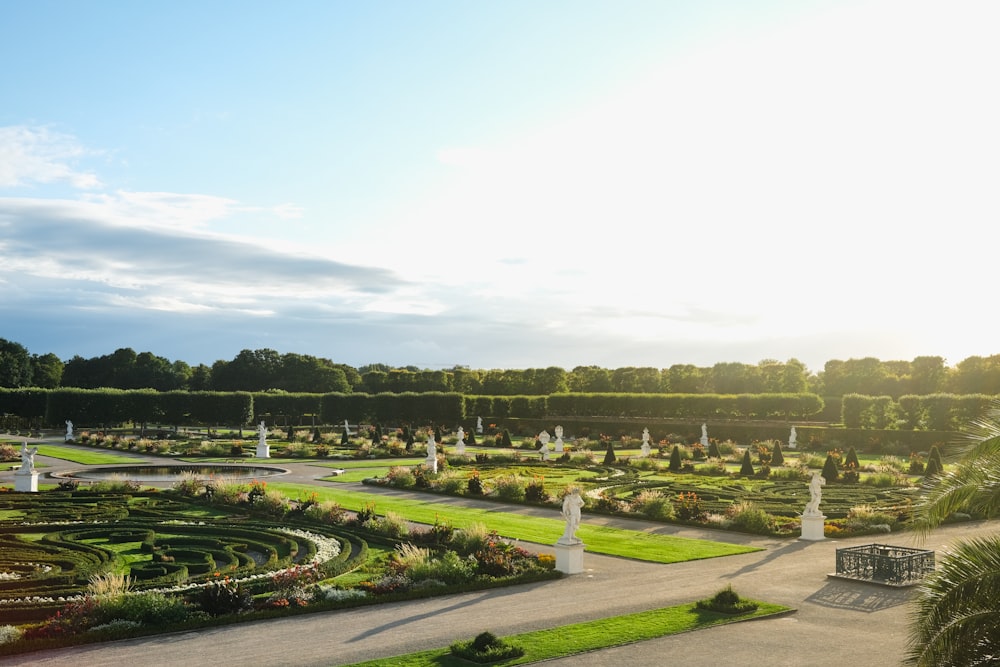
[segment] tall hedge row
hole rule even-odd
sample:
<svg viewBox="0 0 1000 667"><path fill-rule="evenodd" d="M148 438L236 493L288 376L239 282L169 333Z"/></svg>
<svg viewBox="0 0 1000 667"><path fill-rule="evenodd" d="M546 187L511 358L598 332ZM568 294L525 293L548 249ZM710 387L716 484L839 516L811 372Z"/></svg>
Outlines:
<svg viewBox="0 0 1000 667"><path fill-rule="evenodd" d="M818 395L806 393L735 394L632 394L610 393L569 393L548 395L547 414L565 416L650 417L713 419L808 419L823 410L823 401Z"/></svg>
<svg viewBox="0 0 1000 667"><path fill-rule="evenodd" d="M13 415L55 427L69 419L82 424L158 423L178 425L219 424L237 426L263 419L274 425L279 417L293 422L309 415L326 424L369 422L454 424L477 417L494 420L593 417L610 419L633 418L658 418L704 420L813 420L824 412L824 400L815 394L791 393L722 395L718 394L655 394L569 393L540 396L498 396L464 395L452 392L362 393L330 393L326 394L171 391L67 388L50 390L32 389L0 389L0 414ZM938 394L903 396L894 401L891 397L848 394L840 399L840 418L847 429L953 431L979 418L998 401L999 396Z"/></svg>
<svg viewBox="0 0 1000 667"><path fill-rule="evenodd" d="M1000 397L982 394L956 395L952 394L905 395L894 401L890 396L870 396L858 394L848 394L843 397L841 412L842 423L846 428L861 429L954 431L983 417L990 408L996 406Z"/></svg>

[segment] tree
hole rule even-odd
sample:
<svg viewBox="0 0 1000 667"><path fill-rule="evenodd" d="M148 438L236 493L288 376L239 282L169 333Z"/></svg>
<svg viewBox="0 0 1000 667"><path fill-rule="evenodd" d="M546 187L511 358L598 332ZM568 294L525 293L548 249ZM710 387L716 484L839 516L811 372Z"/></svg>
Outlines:
<svg viewBox="0 0 1000 667"><path fill-rule="evenodd" d="M995 594L1000 588L1000 536L959 541L938 563L938 569L927 576L918 591L915 603L916 608L910 628L910 661L920 667L935 667L943 665L978 665L995 664L998 648L996 639L1000 634L1000 598ZM913 525L918 531L927 532L957 512L964 512L989 519L996 518L1000 512L1000 486L995 482L1000 476L1000 405L990 410L987 417L969 428L970 443L957 465L935 477L915 506Z"/></svg>
<svg viewBox="0 0 1000 667"><path fill-rule="evenodd" d="M27 349L21 344L4 339L0 339L0 387L17 388L31 385L32 375L31 358Z"/></svg>
<svg viewBox="0 0 1000 667"><path fill-rule="evenodd" d="M54 353L49 353L44 355L32 355L31 361L32 373L32 384L37 387L48 389L53 389L61 386L64 364Z"/></svg>
<svg viewBox="0 0 1000 667"><path fill-rule="evenodd" d="M680 449L676 444L672 450L669 465L669 470L672 472L680 472L682 467L682 461Z"/></svg>
<svg viewBox="0 0 1000 667"><path fill-rule="evenodd" d="M740 471L740 476L751 477L756 474L752 464L750 450L749 448L745 450Z"/></svg>
<svg viewBox="0 0 1000 667"><path fill-rule="evenodd" d="M771 464L776 467L784 465L784 458L780 442L775 441L773 450L772 455Z"/></svg>
<svg viewBox="0 0 1000 667"><path fill-rule="evenodd" d="M822 476L826 481L831 483L836 481L839 477L839 471L837 463L832 454L828 454L827 458L826 458L822 472Z"/></svg>

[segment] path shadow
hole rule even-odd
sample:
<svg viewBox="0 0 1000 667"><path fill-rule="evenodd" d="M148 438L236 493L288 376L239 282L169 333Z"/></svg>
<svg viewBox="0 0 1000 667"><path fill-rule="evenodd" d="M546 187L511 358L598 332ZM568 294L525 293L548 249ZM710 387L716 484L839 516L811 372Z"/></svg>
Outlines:
<svg viewBox="0 0 1000 667"><path fill-rule="evenodd" d="M724 575L722 578L735 578L753 571L783 556L798 552L810 546L810 542L798 540L784 545L776 549L769 549L765 551L763 557L732 572Z"/></svg>
<svg viewBox="0 0 1000 667"><path fill-rule="evenodd" d="M806 601L826 607L870 613L879 611L908 603L913 595L913 589L887 587L874 584L838 580L830 581L820 589L808 597Z"/></svg>
<svg viewBox="0 0 1000 667"><path fill-rule="evenodd" d="M473 606L488 598L490 599L523 593L525 588L518 586L512 586L514 590L500 589L492 589L484 591L470 599L461 601L443 608L439 608L423 613L402 617L379 626L373 627L347 640L348 643L360 641L375 635L385 632L392 631L400 627L432 618L447 612ZM534 587L543 586L552 582L546 581L526 585Z"/></svg>

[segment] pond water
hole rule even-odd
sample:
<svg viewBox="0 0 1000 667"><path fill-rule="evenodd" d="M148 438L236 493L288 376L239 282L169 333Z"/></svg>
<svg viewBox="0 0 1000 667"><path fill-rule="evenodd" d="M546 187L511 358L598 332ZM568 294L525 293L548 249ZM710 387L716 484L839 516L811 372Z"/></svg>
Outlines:
<svg viewBox="0 0 1000 667"><path fill-rule="evenodd" d="M278 475L289 472L284 468L245 465L231 465L194 464L190 465L132 465L99 467L62 473L58 476L77 479L98 480L119 480L124 479L142 482L173 482L185 477L192 476L203 479L217 478L234 479L253 479Z"/></svg>

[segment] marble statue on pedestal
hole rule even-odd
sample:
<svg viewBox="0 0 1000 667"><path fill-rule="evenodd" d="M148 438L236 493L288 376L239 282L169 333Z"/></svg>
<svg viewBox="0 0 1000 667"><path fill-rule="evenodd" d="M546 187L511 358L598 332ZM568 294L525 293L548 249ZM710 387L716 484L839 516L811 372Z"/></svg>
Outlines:
<svg viewBox="0 0 1000 667"><path fill-rule="evenodd" d="M825 478L818 472L813 472L809 485L810 499L806 506L803 516L823 516L819 510L822 494L821 488L826 482Z"/></svg>
<svg viewBox="0 0 1000 667"><path fill-rule="evenodd" d="M575 534L581 523L581 512L584 502L580 494L579 489L575 488L568 492L563 501L561 513L566 522L564 533L558 540L559 543L568 544L578 544L582 542Z"/></svg>

